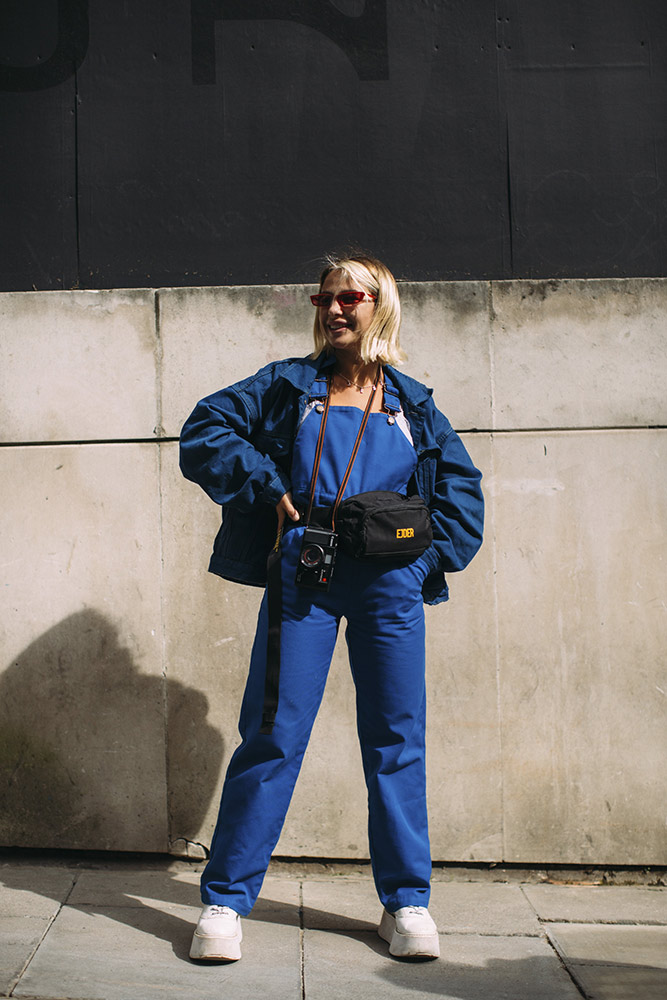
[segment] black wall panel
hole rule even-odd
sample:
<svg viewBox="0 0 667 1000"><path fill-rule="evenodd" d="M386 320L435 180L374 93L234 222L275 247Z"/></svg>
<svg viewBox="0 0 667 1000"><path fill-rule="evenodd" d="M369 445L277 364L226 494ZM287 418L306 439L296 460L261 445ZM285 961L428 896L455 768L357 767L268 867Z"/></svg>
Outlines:
<svg viewBox="0 0 667 1000"><path fill-rule="evenodd" d="M135 0L110 4L97 0L6 0L0 8L0 112L2 119L0 289L257 283L311 280L323 251L358 244L384 257L399 275L410 279L660 275L665 273L667 70L667 8L662 0L364 0Z"/></svg>

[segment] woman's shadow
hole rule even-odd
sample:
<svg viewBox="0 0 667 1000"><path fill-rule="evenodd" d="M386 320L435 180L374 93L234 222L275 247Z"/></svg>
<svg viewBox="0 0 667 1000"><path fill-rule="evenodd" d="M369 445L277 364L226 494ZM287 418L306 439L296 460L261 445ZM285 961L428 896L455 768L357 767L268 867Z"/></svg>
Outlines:
<svg viewBox="0 0 667 1000"><path fill-rule="evenodd" d="M97 610L86 609L68 616L29 645L0 676L0 844L10 847L83 851L155 852L165 855L164 868L169 865L168 851L176 840L182 845L196 841L213 797L218 795L224 746L220 733L207 721L209 704L205 694L159 674L142 674L114 624ZM142 908L123 893L113 893L104 906L118 906L118 917L134 925ZM170 889L172 904L199 905L196 886L164 878ZM6 854L0 877L5 884L25 888L26 867L11 868ZM170 941L181 938L173 928L163 927Z"/></svg>

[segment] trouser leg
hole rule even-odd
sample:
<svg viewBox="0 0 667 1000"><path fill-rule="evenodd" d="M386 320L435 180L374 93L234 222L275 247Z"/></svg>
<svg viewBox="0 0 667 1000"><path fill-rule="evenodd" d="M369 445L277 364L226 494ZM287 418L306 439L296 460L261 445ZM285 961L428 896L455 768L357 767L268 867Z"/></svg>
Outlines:
<svg viewBox="0 0 667 1000"><path fill-rule="evenodd" d="M375 583L369 577L354 611L348 615L347 639L352 670L357 692L357 721L369 803L369 843L376 887L382 903L391 912L405 905L429 905L431 864L426 798L425 753L425 638L423 605L420 589L423 571L409 566L381 575Z"/></svg>
<svg viewBox="0 0 667 1000"><path fill-rule="evenodd" d="M204 902L230 906L242 915L248 914L256 900L273 850L280 834L311 731L322 697L337 633L337 619L311 603L307 594L290 595L284 587L285 609L281 633L281 666L279 708L272 735L260 734L266 659L267 618L266 595L262 603L239 724L242 742L231 759L225 780L217 823L211 846L210 858L202 877L202 898Z"/></svg>

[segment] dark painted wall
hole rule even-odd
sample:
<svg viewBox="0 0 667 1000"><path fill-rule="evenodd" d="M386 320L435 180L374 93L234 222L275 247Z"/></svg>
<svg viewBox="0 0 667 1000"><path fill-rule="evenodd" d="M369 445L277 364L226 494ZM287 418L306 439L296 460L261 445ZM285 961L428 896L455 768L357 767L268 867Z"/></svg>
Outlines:
<svg viewBox="0 0 667 1000"><path fill-rule="evenodd" d="M413 279L665 275L665 210L667 199L667 4L662 0L218 0L5 0L0 7L0 110L2 121L0 288L10 289L258 283L311 280L322 251L357 243L383 256L400 276Z"/></svg>

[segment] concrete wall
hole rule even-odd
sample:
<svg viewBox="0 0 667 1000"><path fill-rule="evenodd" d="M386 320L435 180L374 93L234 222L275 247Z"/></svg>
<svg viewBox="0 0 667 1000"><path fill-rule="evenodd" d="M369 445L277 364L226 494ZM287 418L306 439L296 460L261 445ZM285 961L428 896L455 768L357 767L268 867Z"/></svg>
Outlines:
<svg viewBox="0 0 667 1000"><path fill-rule="evenodd" d="M428 609L429 793L434 859L651 865L666 862L665 813L666 691L665 524L667 520L666 346L667 281L654 280L406 284L402 288L409 373L429 383L484 473L489 516L485 546L466 573L451 578L451 603ZM301 286L85 292L11 293L0 296L2 595L0 682L0 842L7 845L200 853L210 839L224 767L237 741L236 723L260 593L210 577L205 570L220 512L178 473L176 437L196 399L278 357L309 352L312 311ZM355 733L352 687L341 644L277 854L353 858L367 857L365 797Z"/></svg>

